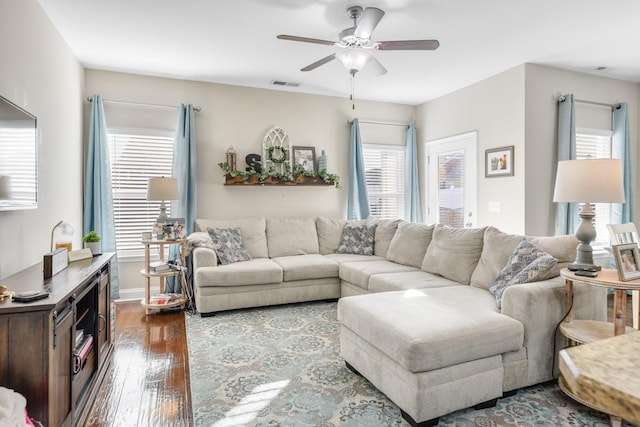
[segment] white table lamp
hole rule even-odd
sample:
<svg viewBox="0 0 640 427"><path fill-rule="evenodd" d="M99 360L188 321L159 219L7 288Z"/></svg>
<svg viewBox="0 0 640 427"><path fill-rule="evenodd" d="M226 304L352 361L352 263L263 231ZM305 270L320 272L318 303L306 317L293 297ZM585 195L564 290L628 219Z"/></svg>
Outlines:
<svg viewBox="0 0 640 427"><path fill-rule="evenodd" d="M589 270L596 271L601 269L594 264L592 249L590 242L595 240L596 232L593 223L595 213L591 205L593 203L621 203L625 201L621 162L617 159L583 159L579 160L568 160L558 162L553 202L582 203L582 207L579 215L581 220L575 234L580 243L577 248L576 261L568 267L573 270Z"/></svg>
<svg viewBox="0 0 640 427"><path fill-rule="evenodd" d="M71 236L75 233L75 227L70 223L63 221L59 221L52 229L51 234L50 251L53 251L54 247L54 237L57 229L61 234Z"/></svg>
<svg viewBox="0 0 640 427"><path fill-rule="evenodd" d="M174 178L159 177L161 178L149 178L147 192L147 200L152 201L161 201L160 214L157 221L161 223L165 222L167 218L165 200L178 200L178 187L177 180Z"/></svg>

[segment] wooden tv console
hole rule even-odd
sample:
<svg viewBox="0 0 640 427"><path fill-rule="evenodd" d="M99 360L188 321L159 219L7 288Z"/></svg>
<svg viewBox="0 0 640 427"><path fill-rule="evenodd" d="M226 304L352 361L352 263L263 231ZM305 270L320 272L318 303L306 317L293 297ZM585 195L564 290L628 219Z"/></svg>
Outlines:
<svg viewBox="0 0 640 427"><path fill-rule="evenodd" d="M29 416L47 426L54 427L82 426L108 367L113 347L111 324L110 270L113 253L104 254L73 263L50 279L43 280L43 267L42 262L0 281L16 293L32 290L48 290L50 294L48 298L28 303L8 301L0 302L0 385L12 389L26 397ZM81 355L76 345L84 341L86 345Z"/></svg>

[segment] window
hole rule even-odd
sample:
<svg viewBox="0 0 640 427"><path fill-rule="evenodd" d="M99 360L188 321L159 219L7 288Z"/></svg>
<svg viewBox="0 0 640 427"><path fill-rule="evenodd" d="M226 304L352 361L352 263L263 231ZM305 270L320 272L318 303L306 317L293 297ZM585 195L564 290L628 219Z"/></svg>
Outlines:
<svg viewBox="0 0 640 427"><path fill-rule="evenodd" d="M174 135L160 131L122 132L110 130L108 136L110 156L117 252L120 257L142 256L144 250L141 240L141 233L151 231L159 213L160 202L150 202L146 200L146 194L148 178L153 177L171 176L173 155ZM170 216L170 207L166 215Z"/></svg>
<svg viewBox="0 0 640 427"><path fill-rule="evenodd" d="M365 175L371 215L383 219L393 219L404 218L404 191L405 169L405 146L400 146L369 144L363 144Z"/></svg>
<svg viewBox="0 0 640 427"><path fill-rule="evenodd" d="M597 158L611 158L612 148L612 131L608 130L576 128L576 159ZM609 246L608 238L609 234L606 225L612 222L612 205L607 203L594 203L596 215L594 220L595 224L597 239L593 244L596 246Z"/></svg>

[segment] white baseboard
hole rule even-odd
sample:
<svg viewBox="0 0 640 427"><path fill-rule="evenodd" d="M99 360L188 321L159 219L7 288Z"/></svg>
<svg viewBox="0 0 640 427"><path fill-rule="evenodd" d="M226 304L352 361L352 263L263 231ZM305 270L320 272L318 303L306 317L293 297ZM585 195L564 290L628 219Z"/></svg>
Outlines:
<svg viewBox="0 0 640 427"><path fill-rule="evenodd" d="M131 289L122 289L119 291L120 297L116 302L122 302L134 300L142 300L145 296L145 288L133 288Z"/></svg>

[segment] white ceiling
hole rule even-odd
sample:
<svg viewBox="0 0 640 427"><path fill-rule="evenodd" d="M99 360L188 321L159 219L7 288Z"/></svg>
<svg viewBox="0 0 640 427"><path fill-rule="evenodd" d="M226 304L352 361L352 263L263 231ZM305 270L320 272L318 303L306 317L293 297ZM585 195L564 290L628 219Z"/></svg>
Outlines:
<svg viewBox="0 0 640 427"><path fill-rule="evenodd" d="M636 82L640 82L640 0L366 0L166 0L38 0L84 67L192 80L347 97L351 89L350 76L340 62L335 61L307 73L299 69L338 50L336 47L279 40L275 35L288 34L336 41L338 33L352 24L346 13L347 7L354 5L379 7L387 12L371 37L376 41L438 38L441 47L434 51L379 51L374 54L389 72L377 77L366 68L355 77L355 98L395 102L416 105L456 90L523 63L534 63ZM300 83L299 88L277 87L269 84L273 80ZM608 69L596 71L602 65Z"/></svg>

